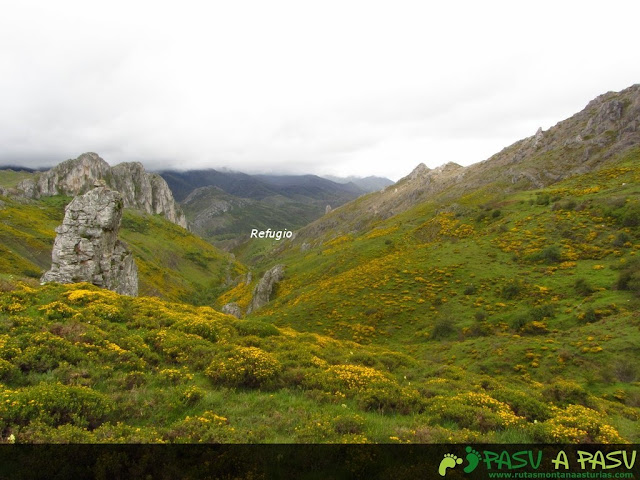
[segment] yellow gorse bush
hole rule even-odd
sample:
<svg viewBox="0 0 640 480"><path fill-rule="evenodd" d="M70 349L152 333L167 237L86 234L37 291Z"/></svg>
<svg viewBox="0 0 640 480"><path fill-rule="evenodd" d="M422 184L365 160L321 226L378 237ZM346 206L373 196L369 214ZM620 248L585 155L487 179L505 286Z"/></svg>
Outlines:
<svg viewBox="0 0 640 480"><path fill-rule="evenodd" d="M230 357L224 360L214 360L206 370L205 373L216 382L233 386L260 387L273 380L277 377L281 370L280 362L271 354L257 347L236 347Z"/></svg>
<svg viewBox="0 0 640 480"><path fill-rule="evenodd" d="M625 441L613 427L603 422L601 413L587 407L580 405L570 405L563 409L556 407L551 408L554 416L545 423L546 428L554 442L561 443L592 442L599 443L624 443Z"/></svg>
<svg viewBox="0 0 640 480"><path fill-rule="evenodd" d="M62 318L67 318L72 316L76 311L64 303L59 301L55 301L48 304L38 308L38 310L44 313L46 317L52 320L58 320Z"/></svg>
<svg viewBox="0 0 640 480"><path fill-rule="evenodd" d="M338 380L346 388L350 390L361 390L376 382L382 382L391 383L391 380L381 372L373 368L359 365L335 365L328 368L329 374Z"/></svg>
<svg viewBox="0 0 640 480"><path fill-rule="evenodd" d="M455 421L460 427L484 430L501 429L526 424L526 419L515 414L509 405L496 399L485 393L477 392L466 392L450 397L437 397L428 410L443 419Z"/></svg>

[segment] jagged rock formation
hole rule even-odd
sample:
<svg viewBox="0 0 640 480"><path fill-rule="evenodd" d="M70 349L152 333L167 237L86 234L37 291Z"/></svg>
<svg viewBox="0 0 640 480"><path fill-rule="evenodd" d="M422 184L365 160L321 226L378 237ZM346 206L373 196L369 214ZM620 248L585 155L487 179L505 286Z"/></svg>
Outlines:
<svg viewBox="0 0 640 480"><path fill-rule="evenodd" d="M280 282L284 277L284 273L285 265L278 264L267 271L254 288L252 300L247 310L247 314L248 314L265 305L269 302L276 283Z"/></svg>
<svg viewBox="0 0 640 480"><path fill-rule="evenodd" d="M237 318L241 318L242 316L242 311L240 307L237 303L233 302L231 302L224 305L221 310L224 313L229 314Z"/></svg>
<svg viewBox="0 0 640 480"><path fill-rule="evenodd" d="M65 283L88 282L124 295L137 296L138 290L138 281L137 268L132 255L124 243L117 239L124 206L122 195L102 185L95 188L83 195L75 197L65 210L65 215L62 225L56 228L57 235L53 247L51 269L42 276L41 281Z"/></svg>
<svg viewBox="0 0 640 480"><path fill-rule="evenodd" d="M103 180L110 188L121 192L125 207L138 209L153 214L162 214L170 221L187 229L186 219L182 211L176 204L170 189L164 179L156 174L146 172L141 164L137 162L120 164L112 167L96 153L85 153L74 159L68 160L45 172L39 174L33 179L24 180L18 184L18 191L28 198L36 198L61 194L72 196L84 193L91 189L97 180Z"/></svg>
<svg viewBox="0 0 640 480"><path fill-rule="evenodd" d="M431 200L450 203L470 191L485 187L495 193L541 188L573 175L587 172L602 165L619 154L640 144L640 83L619 92L609 92L594 99L580 112L544 131L540 127L535 134L511 145L488 159L464 168L452 162L431 170L422 163L410 174L382 191L371 194L355 204L349 203L338 208L298 232L297 242L315 245L322 241L324 235L335 236L368 228L374 222L385 219L402 212L422 202Z"/></svg>

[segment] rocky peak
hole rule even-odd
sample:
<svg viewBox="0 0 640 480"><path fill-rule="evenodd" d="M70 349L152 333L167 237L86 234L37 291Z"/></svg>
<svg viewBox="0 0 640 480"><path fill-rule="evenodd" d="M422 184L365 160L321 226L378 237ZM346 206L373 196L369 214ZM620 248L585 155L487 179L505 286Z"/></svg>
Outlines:
<svg viewBox="0 0 640 480"><path fill-rule="evenodd" d="M34 179L26 179L18 185L18 189L26 196L30 198L36 198L61 194L71 196L85 193L92 188L96 180L102 180L111 188L121 193L125 207L138 209L153 214L162 214L169 220L185 228L187 227L186 219L182 211L177 205L167 184L159 175L146 172L142 164L138 162L124 163L112 167L97 154L92 152L82 154L77 158L63 162L49 170L40 174Z"/></svg>
<svg viewBox="0 0 640 480"><path fill-rule="evenodd" d="M247 311L248 314L265 305L270 301L275 285L283 279L285 266L281 264L278 264L267 271L255 287L253 293L253 297Z"/></svg>
<svg viewBox="0 0 640 480"><path fill-rule="evenodd" d="M83 195L76 196L66 208L63 223L56 230L57 235L53 247L51 269L44 274L41 281L64 283L87 282L125 295L136 296L138 292L138 280L137 269L132 255L125 244L117 238L124 206L122 195L118 192L109 189L98 180L98 186Z"/></svg>
<svg viewBox="0 0 640 480"><path fill-rule="evenodd" d="M421 163L406 177L404 177L408 180L413 180L415 179L424 177L425 175L431 171L432 170L423 163Z"/></svg>
<svg viewBox="0 0 640 480"><path fill-rule="evenodd" d="M36 179L28 179L21 182L17 187L33 198L56 195L67 195L71 196L86 192L92 188L96 179L105 178L110 170L109 164L95 153L89 152L81 155L77 158L65 161L50 170L38 175Z"/></svg>
<svg viewBox="0 0 640 480"><path fill-rule="evenodd" d="M439 166L431 171L431 175L451 174L452 173L458 172L462 169L464 169L464 167L454 162L448 162Z"/></svg>

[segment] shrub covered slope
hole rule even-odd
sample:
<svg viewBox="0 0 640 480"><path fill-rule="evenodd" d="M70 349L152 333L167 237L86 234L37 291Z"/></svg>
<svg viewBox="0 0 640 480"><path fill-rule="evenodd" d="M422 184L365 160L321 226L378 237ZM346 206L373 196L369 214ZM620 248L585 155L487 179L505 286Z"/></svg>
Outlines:
<svg viewBox="0 0 640 480"><path fill-rule="evenodd" d="M640 151L630 151L596 171L574 177L540 190L503 194L482 188L447 203L426 202L363 230L338 235L310 248L292 241L263 256L257 272L277 262L286 264L286 277L275 293L275 300L242 321L206 308L147 297L128 298L84 284L38 286L37 282L16 278L27 274L17 259L39 265L10 247L16 258L7 262L0 301L0 437L35 442L606 442L639 442L640 392L640 320L638 309L640 286ZM145 263L175 252L186 252L198 242L151 217L127 216L124 238ZM60 223L47 215L58 207L39 203L34 219L20 223L20 213L6 201L2 227L47 245L53 239L43 226ZM203 248L179 255L171 272L187 283L206 276L216 254ZM167 274L165 263L147 271L138 264L146 282L173 301L188 295L173 283L154 282L152 273ZM219 301L246 300L252 288L240 282L235 289L219 290ZM219 275L239 275L244 268L224 258L217 263Z"/></svg>

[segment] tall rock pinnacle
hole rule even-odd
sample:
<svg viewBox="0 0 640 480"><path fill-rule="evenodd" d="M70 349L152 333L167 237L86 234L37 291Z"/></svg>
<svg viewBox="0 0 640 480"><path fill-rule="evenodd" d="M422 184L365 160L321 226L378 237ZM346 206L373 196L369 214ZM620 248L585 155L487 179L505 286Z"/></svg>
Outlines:
<svg viewBox="0 0 640 480"><path fill-rule="evenodd" d="M117 238L124 206L122 195L106 187L103 182L96 182L97 186L83 195L75 197L66 208L62 225L56 228L57 236L55 240L52 255L52 268L41 277L41 282L53 282L64 283L87 282L125 295L136 296L138 292L138 279L137 268L132 255L125 244Z"/></svg>

